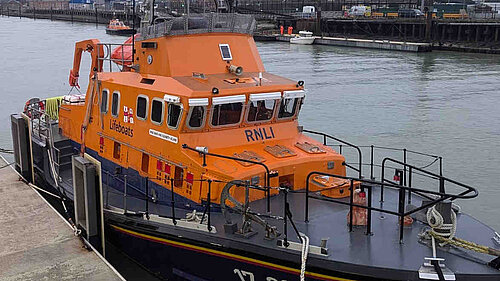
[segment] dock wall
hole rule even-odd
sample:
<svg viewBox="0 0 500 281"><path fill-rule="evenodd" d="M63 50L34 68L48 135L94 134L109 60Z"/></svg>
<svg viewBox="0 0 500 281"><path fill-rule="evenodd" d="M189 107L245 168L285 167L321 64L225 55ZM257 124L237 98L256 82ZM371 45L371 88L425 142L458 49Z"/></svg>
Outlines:
<svg viewBox="0 0 500 281"><path fill-rule="evenodd" d="M116 11L93 9L38 9L26 8L20 7L16 8L13 6L0 5L0 15L12 17L23 17L37 19L45 19L66 21L75 22L80 22L102 24L108 24L111 19L117 18L123 21L127 24L132 25L133 15L125 11ZM140 16L136 14L135 21L137 27L140 23Z"/></svg>

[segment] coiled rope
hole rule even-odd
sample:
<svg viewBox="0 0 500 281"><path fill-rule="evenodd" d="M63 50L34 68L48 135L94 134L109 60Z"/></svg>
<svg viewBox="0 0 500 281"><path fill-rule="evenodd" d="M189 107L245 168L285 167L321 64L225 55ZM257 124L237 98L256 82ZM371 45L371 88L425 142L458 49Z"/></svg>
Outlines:
<svg viewBox="0 0 500 281"><path fill-rule="evenodd" d="M444 220L441 214L435 208L435 206L432 207L427 210L427 221L431 229L424 233L424 237L427 239L431 239L432 236L439 242L439 246L444 246L448 244L453 246L462 248L480 253L487 254L495 256L500 256L500 251L492 248L469 241L455 237L457 224L455 211L451 211L451 224L444 224Z"/></svg>
<svg viewBox="0 0 500 281"><path fill-rule="evenodd" d="M441 240L440 247L445 246L451 240L455 237L456 231L456 215L454 211L451 211L451 224L444 224L444 219L440 213L436 210L435 205L428 209L427 214L427 221L430 227L431 227L430 234L435 237L441 237L446 240Z"/></svg>
<svg viewBox="0 0 500 281"><path fill-rule="evenodd" d="M302 241L301 261L300 281L305 281L305 275L306 263L309 250L309 238L303 233L299 233Z"/></svg>

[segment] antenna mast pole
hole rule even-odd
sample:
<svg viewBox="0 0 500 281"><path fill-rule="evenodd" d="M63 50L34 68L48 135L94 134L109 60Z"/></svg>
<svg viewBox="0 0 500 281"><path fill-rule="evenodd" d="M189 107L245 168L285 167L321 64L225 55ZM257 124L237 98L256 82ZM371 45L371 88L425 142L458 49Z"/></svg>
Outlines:
<svg viewBox="0 0 500 281"><path fill-rule="evenodd" d="M132 62L131 66L133 66L135 61L135 32L136 34L135 27L136 16L135 11L135 0L133 0L133 22L132 26L133 30L132 39Z"/></svg>

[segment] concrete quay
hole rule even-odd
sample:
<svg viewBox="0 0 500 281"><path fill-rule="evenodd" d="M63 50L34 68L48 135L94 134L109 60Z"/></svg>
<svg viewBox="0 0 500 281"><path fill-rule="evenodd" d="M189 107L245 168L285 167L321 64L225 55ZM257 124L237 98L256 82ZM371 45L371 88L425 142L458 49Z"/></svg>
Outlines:
<svg viewBox="0 0 500 281"><path fill-rule="evenodd" d="M24 182L19 180L18 174L5 164L4 160L0 158L0 175L0 280L125 280L109 264L98 256L95 252L86 250L79 238L75 236L70 226L37 192Z"/></svg>
<svg viewBox="0 0 500 281"><path fill-rule="evenodd" d="M432 49L432 45L428 43L417 43L397 41L385 40L356 39L352 38L324 37L316 37L313 44L324 45L364 48L377 49L390 50L395 51L418 52L430 52ZM283 36L279 35L275 37L277 41L289 42L291 37L292 36Z"/></svg>

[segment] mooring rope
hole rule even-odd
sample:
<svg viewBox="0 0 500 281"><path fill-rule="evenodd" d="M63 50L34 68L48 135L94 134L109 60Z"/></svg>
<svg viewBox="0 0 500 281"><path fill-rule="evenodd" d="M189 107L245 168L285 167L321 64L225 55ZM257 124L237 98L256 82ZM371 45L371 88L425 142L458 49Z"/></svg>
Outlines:
<svg viewBox="0 0 500 281"><path fill-rule="evenodd" d="M435 238L439 242L439 246L444 246L448 244L453 246L462 248L480 253L487 254L500 257L500 251L492 248L469 241L455 237L457 224L455 211L451 211L451 224L444 224L444 220L441 214L436 209L434 205L433 207L429 208L427 212L427 222L432 229L426 231L423 235L424 238L429 239Z"/></svg>
<svg viewBox="0 0 500 281"><path fill-rule="evenodd" d="M299 233L302 241L301 261L300 281L305 281L305 275L306 263L309 250L309 238L303 233Z"/></svg>

